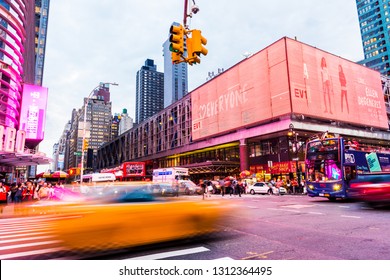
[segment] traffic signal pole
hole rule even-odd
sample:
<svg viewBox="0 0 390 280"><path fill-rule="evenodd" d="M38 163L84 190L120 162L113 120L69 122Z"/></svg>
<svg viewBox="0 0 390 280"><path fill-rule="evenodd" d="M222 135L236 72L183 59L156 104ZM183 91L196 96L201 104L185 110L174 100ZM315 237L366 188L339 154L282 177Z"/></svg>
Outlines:
<svg viewBox="0 0 390 280"><path fill-rule="evenodd" d="M187 29L187 25L188 9L188 0L184 0L184 11L183 24L185 29Z"/></svg>

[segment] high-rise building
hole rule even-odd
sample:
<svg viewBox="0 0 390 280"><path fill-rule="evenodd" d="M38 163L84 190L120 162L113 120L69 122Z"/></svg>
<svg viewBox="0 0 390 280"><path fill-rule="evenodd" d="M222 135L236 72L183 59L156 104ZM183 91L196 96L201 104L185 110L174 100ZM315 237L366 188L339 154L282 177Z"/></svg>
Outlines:
<svg viewBox="0 0 390 280"><path fill-rule="evenodd" d="M119 129L119 125L121 121L121 117L119 113L117 113L112 117L111 124L111 139L115 139L119 134L118 133Z"/></svg>
<svg viewBox="0 0 390 280"><path fill-rule="evenodd" d="M90 99L84 98L84 104L87 102L87 116L86 120L87 134L86 138L88 142L88 153L91 149L95 155L100 146L105 143L111 141L111 121L112 115L111 111L112 105L110 99L110 89L109 84L104 84L102 83L98 89L96 89L94 93ZM82 140L83 136L78 134L78 141L77 141L81 151ZM83 106L81 110L83 112L80 116L79 123L83 121L84 112L84 106ZM93 160L91 162L87 163L86 168L93 168L92 164Z"/></svg>
<svg viewBox="0 0 390 280"><path fill-rule="evenodd" d="M155 114L160 111L164 108L164 73L157 71L157 67L152 59L147 59L144 66L137 72L136 79L136 122L139 123Z"/></svg>
<svg viewBox="0 0 390 280"><path fill-rule="evenodd" d="M163 45L164 67L164 108L165 108L179 100L188 93L188 67L187 63L173 64L171 58L171 53L169 49L170 43L168 39Z"/></svg>
<svg viewBox="0 0 390 280"><path fill-rule="evenodd" d="M133 127L134 122L132 118L128 115L127 111L128 110L124 108L120 117L119 129L118 130L118 135L120 135L122 134Z"/></svg>
<svg viewBox="0 0 390 280"><path fill-rule="evenodd" d="M40 83L36 83L36 34L44 33L37 24L36 12L38 6L42 7L42 3L34 0L21 0L17 1L5 0L0 0L0 89L0 128L12 134L22 131L25 133L25 143L21 144L19 148L11 144L7 149L0 151L0 172L8 173L11 181L35 176L35 166L42 163L47 163L50 159L38 151L38 145L43 139L47 97L47 89L42 87ZM20 166L17 173L13 172L15 166ZM45 11L47 16L48 10L48 4ZM16 155L23 153L23 157ZM32 167L28 171L25 167Z"/></svg>
<svg viewBox="0 0 390 280"><path fill-rule="evenodd" d="M80 166L82 156L83 138L83 128L85 124L85 138L89 145L84 149L86 150L84 160L87 159L84 163L84 167L90 170L94 170L94 159L96 152L101 145L112 140L112 104L110 100L110 91L109 84L101 83L94 91L92 95L89 99L85 96L83 105L79 110L73 109L71 119L69 122L69 128L64 136L66 140L65 142L67 146L64 158L64 170ZM86 108L86 122L84 125L84 110Z"/></svg>
<svg viewBox="0 0 390 280"><path fill-rule="evenodd" d="M389 32L390 26L390 12L389 1L379 0L356 0L361 35L364 54L364 60L360 61L359 63L378 71L383 75L390 76L390 36Z"/></svg>
<svg viewBox="0 0 390 280"><path fill-rule="evenodd" d="M48 20L49 12L50 0L35 0L35 84L41 86L43 77L45 56L46 42L47 36Z"/></svg>

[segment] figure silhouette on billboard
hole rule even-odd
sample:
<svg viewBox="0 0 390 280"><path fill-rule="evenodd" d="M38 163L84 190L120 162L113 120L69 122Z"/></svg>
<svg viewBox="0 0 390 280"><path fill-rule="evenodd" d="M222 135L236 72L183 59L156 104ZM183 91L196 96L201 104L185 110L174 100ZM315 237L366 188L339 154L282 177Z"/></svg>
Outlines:
<svg viewBox="0 0 390 280"><path fill-rule="evenodd" d="M339 65L339 77L341 88L341 110L343 113L343 102L345 98L346 109L347 107L347 111L349 114L349 107L347 95L347 86L346 88L347 83L345 75L343 71L343 69L341 65Z"/></svg>
<svg viewBox="0 0 390 280"><path fill-rule="evenodd" d="M327 113L328 111L328 104L329 106L329 113L332 114L331 103L331 97L330 95L333 90L330 76L329 75L326 61L324 57L322 57L321 62L321 75L323 88L324 102L325 109L324 113Z"/></svg>

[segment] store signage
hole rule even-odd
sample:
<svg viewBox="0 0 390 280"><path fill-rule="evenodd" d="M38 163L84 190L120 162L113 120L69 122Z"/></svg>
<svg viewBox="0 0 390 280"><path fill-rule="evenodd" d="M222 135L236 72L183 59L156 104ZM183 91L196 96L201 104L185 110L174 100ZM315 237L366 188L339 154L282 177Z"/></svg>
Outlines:
<svg viewBox="0 0 390 280"><path fill-rule="evenodd" d="M0 126L0 139L3 141L0 141L0 151L10 152L23 153L24 153L24 149L26 138L26 132L22 130L18 130L18 132L15 128L9 127L5 127L1 125Z"/></svg>

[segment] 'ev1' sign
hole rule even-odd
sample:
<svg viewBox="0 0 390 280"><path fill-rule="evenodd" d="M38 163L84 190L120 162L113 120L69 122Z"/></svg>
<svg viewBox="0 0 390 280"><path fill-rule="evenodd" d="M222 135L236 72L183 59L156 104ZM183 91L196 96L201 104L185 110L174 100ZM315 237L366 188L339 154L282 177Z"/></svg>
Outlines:
<svg viewBox="0 0 390 280"><path fill-rule="evenodd" d="M0 125L0 139L4 141L0 141L0 151L10 152L23 153L24 153L24 149L26 138L26 132L22 130L18 130L18 132L15 128L7 127L5 128L4 126Z"/></svg>

